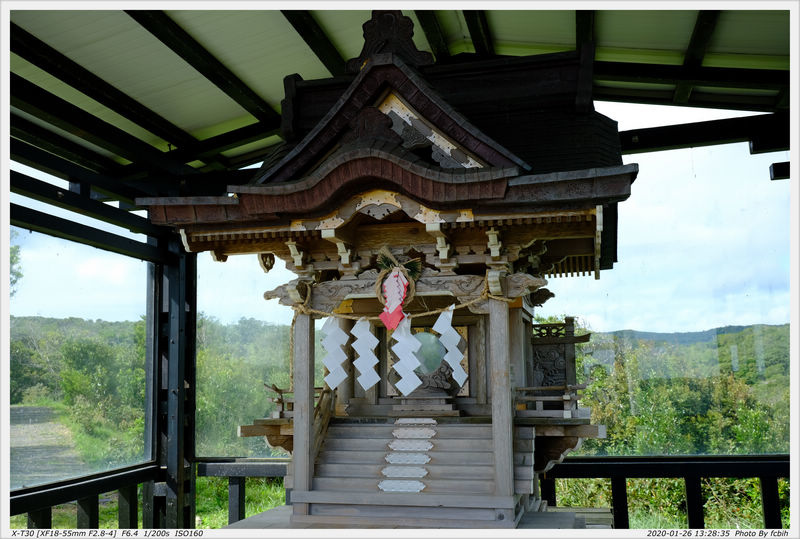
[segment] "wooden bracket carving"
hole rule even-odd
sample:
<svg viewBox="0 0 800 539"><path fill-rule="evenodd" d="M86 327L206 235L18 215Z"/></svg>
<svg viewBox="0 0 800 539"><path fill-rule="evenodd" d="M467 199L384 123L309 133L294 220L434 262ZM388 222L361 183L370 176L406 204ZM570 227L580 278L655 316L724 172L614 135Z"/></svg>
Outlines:
<svg viewBox="0 0 800 539"><path fill-rule="evenodd" d="M278 299L280 304L289 306L304 303L309 292L310 282L305 280L295 279L288 283L281 285L270 291L265 292L263 296L265 300Z"/></svg>
<svg viewBox="0 0 800 539"><path fill-rule="evenodd" d="M487 281L490 293L494 295L501 296L504 294L503 287L503 282L506 272L502 270L493 270L491 269L487 271Z"/></svg>
<svg viewBox="0 0 800 539"><path fill-rule="evenodd" d="M507 291L507 297L514 298L525 296L533 292L546 285L547 280L524 273L516 273L506 277ZM490 291L491 289L491 280L490 282Z"/></svg>
<svg viewBox="0 0 800 539"><path fill-rule="evenodd" d="M259 253L258 256L260 266L265 273L268 273L274 266L275 260L275 256L271 253Z"/></svg>
<svg viewBox="0 0 800 539"><path fill-rule="evenodd" d="M211 253L212 259L217 262L223 262L227 261L228 257L228 256L221 251L219 250L212 250Z"/></svg>
<svg viewBox="0 0 800 539"><path fill-rule="evenodd" d="M302 268L304 264L304 259L305 255L304 251L298 249L298 244L293 241L287 241L286 244L290 252L291 258L292 256L293 263L296 268Z"/></svg>
<svg viewBox="0 0 800 539"><path fill-rule="evenodd" d="M502 243L499 239L499 232L492 226L486 233L488 237L487 247L488 247L490 252L490 256L494 259L500 258L500 250L502 247Z"/></svg>
<svg viewBox="0 0 800 539"><path fill-rule="evenodd" d="M343 238L338 234L336 229L323 229L321 232L321 237L335 244L337 248L337 252L340 262L344 266L349 266L351 263L351 258L352 254L351 243Z"/></svg>
<svg viewBox="0 0 800 539"><path fill-rule="evenodd" d="M441 230L441 223L426 223L426 232L437 240L436 247L440 261L448 259L450 255L451 247L448 236Z"/></svg>

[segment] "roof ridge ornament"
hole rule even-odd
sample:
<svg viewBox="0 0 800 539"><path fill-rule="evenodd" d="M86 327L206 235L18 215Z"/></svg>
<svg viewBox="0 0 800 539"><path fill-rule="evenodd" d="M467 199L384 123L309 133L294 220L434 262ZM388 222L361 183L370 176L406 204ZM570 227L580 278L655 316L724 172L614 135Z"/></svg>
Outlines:
<svg viewBox="0 0 800 539"><path fill-rule="evenodd" d="M434 64L432 53L418 50L412 39L413 35L413 21L399 10L373 10L371 19L363 24L364 45L359 56L346 61L345 72L353 74L358 73L363 67L370 56L382 53L392 53L402 58L405 63L413 67Z"/></svg>

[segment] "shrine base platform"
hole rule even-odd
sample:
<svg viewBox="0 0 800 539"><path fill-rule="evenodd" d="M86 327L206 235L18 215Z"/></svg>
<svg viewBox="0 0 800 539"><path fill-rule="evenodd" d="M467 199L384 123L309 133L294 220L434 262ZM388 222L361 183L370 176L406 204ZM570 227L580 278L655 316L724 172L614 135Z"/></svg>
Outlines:
<svg viewBox="0 0 800 539"><path fill-rule="evenodd" d="M283 505L244 519L224 527L224 529L287 529L312 528L345 529L360 528L387 529L387 526L366 526L344 525L317 525L306 523L290 523L292 507L288 505ZM526 513L519 522L517 529L580 529L587 528L586 518L582 513L570 512L559 508L559 511L532 512ZM404 526L396 526L393 528L407 528Z"/></svg>

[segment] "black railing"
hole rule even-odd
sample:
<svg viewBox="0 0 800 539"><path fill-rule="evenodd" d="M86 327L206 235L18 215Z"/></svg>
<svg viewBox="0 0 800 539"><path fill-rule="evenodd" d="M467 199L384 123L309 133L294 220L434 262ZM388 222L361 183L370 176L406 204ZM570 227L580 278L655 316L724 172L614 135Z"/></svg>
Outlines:
<svg viewBox="0 0 800 539"><path fill-rule="evenodd" d="M76 501L78 506L76 528L99 528L99 496L104 493L118 490L118 528L123 529L138 528L138 485L143 483L163 481L164 472L157 464L148 463L63 481L15 490L10 493L10 515L28 513L28 528L52 528L52 506ZM147 505L143 505L143 521L147 522Z"/></svg>
<svg viewBox="0 0 800 539"><path fill-rule="evenodd" d="M764 529L781 529L781 514L777 478L789 478L790 464L789 455L766 455L762 456L703 456L669 457L578 457L567 458L540 478L542 497L547 500L549 505L555 506L557 501L555 483L555 478L609 478L611 482L614 528L629 528L627 492L627 478L681 478L685 481L688 527L694 529L704 528L704 500L701 487L701 478L719 477L732 478L759 478L760 482L764 523Z"/></svg>
<svg viewBox="0 0 800 539"><path fill-rule="evenodd" d="M704 528L704 519L701 477L760 478L764 525L768 529L782 528L777 478L789 477L790 455L763 456L626 457L569 457L540 477L541 493L551 506L557 505L555 478L607 478L611 481L614 528L629 528L627 492L627 478L682 478L686 486L686 497L689 528ZM28 513L28 528L51 528L52 506L73 501L78 501L77 528L94 528L98 526L97 508L99 494L119 490L119 528L137 528L137 488L139 484L164 481L165 471L152 463L109 472L10 492L11 515ZM286 475L287 459L237 459L205 458L196 460L198 477L229 477L229 524L245 518L245 478L250 477L282 477ZM146 499L143 505L143 527L154 527L153 517L148 518L148 504Z"/></svg>
<svg viewBox="0 0 800 539"><path fill-rule="evenodd" d="M249 477L282 477L286 475L289 459L197 459L197 477L227 477L229 481L228 492L228 520L229 524L236 522L245 518L245 479ZM288 494L286 499L288 503Z"/></svg>

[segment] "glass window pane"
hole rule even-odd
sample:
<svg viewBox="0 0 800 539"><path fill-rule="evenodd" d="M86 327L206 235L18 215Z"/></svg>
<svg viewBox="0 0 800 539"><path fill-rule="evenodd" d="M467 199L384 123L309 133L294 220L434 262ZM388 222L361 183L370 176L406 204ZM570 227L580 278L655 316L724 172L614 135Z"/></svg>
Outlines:
<svg viewBox="0 0 800 539"><path fill-rule="evenodd" d="M254 255L231 256L224 262L215 262L208 253L198 254L198 294L196 452L198 456L221 456L254 457L287 456L281 449L274 450L267 445L263 436L238 437L238 426L253 424L253 420L271 417L280 407L272 400L278 395L267 388L273 385L285 390L291 387L290 357L292 309L278 304L277 300L264 301L263 293L294 278L279 259L266 275Z"/></svg>
<svg viewBox="0 0 800 539"><path fill-rule="evenodd" d="M578 380L589 384L580 405L592 408L592 423L607 425L607 438L587 441L576 454L652 455L789 453L790 182L769 181L769 164L789 158L785 153L750 156L746 143L720 146L626 156L626 162L639 162L640 172L629 199L619 204L618 262L597 281L589 278L550 278L547 287L557 295L538 311L543 316L576 315L579 326L593 334L589 343L578 346Z"/></svg>
<svg viewBox="0 0 800 539"><path fill-rule="evenodd" d="M145 327L147 263L90 247L13 227L11 234L10 361L10 476L12 489L52 482L149 460L145 454Z"/></svg>

